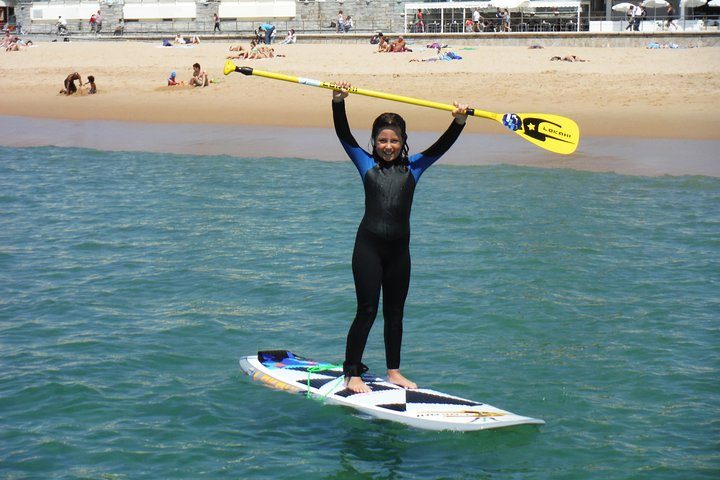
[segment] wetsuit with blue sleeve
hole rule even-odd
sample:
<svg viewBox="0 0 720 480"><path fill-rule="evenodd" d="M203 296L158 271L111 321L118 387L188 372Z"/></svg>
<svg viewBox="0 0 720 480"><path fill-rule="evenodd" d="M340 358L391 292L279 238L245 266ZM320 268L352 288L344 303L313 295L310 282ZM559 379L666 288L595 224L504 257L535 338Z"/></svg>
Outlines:
<svg viewBox="0 0 720 480"><path fill-rule="evenodd" d="M408 292L411 266L409 249L411 208L416 185L422 173L442 156L450 148L464 128L464 124L453 121L443 135L430 147L421 153L387 162L377 157L374 150L370 153L361 148L351 133L347 119L344 101L332 102L335 129L342 146L359 171L365 191L365 212L357 232L352 261L352 267L357 299L357 313L348 334L344 370L346 376L359 376L368 369L361 361L368 336L377 314L381 290L383 295L384 336L387 369L398 369L400 365L400 354L402 339L402 324L405 300Z"/></svg>

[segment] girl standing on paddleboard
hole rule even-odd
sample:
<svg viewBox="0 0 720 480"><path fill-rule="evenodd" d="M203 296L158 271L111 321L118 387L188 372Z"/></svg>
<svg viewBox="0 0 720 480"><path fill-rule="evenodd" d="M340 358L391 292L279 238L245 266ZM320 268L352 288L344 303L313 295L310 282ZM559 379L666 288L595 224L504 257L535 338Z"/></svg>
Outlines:
<svg viewBox="0 0 720 480"><path fill-rule="evenodd" d="M409 157L405 122L399 114L385 112L374 121L372 129L372 154L361 148L351 133L345 111L345 99L351 86L347 83L341 83L338 90L333 91L333 114L335 129L342 146L359 171L365 189L365 212L357 233L352 260L352 267L357 299L357 313L347 336L346 357L343 366L347 389L360 393L371 391L360 376L368 369L361 361L368 336L377 314L381 289L383 294L384 336L388 381L405 388L417 388L416 384L404 377L399 371L404 306L408 291L411 266L409 249L410 231L410 214L415 187L422 173L449 149L463 130L467 116L467 105L454 104L456 108L452 113L454 120L445 132L430 148Z"/></svg>

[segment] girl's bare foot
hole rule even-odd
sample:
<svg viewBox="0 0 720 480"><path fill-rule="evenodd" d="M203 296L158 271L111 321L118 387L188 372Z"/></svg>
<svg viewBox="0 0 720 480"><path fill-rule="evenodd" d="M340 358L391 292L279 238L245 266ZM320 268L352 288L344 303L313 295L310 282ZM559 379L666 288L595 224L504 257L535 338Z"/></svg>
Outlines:
<svg viewBox="0 0 720 480"><path fill-rule="evenodd" d="M387 382L391 383L407 389L416 389L418 385L403 376L398 369L388 370L387 371Z"/></svg>
<svg viewBox="0 0 720 480"><path fill-rule="evenodd" d="M346 388L356 393L368 393L372 391L370 387L364 383L361 377L349 377L349 379L346 379L345 384Z"/></svg>

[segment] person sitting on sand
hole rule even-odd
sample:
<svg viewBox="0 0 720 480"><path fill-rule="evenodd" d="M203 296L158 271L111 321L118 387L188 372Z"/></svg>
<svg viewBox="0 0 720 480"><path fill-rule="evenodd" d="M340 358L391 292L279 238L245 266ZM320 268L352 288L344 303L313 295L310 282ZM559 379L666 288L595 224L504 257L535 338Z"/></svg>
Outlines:
<svg viewBox="0 0 720 480"><path fill-rule="evenodd" d="M4 36L2 40L0 42L0 47L6 47L13 43L16 43L18 37L16 36L11 35L9 31L6 31Z"/></svg>
<svg viewBox="0 0 720 480"><path fill-rule="evenodd" d="M176 73L174 70L170 75L167 80L167 85L170 86L183 85L184 83L183 81L179 80L176 79Z"/></svg>
<svg viewBox="0 0 720 480"><path fill-rule="evenodd" d="M182 35L178 33L175 37L173 41L173 44L178 45L184 45L186 44L186 40L182 37Z"/></svg>
<svg viewBox="0 0 720 480"><path fill-rule="evenodd" d="M383 34L379 34L379 37L378 52L389 52L390 50L391 45L390 45L388 37L384 36Z"/></svg>
<svg viewBox="0 0 720 480"><path fill-rule="evenodd" d="M555 56L551 57L550 61L557 61L576 62L585 62L590 61L580 58L579 56L573 55L566 55L562 57L558 56Z"/></svg>
<svg viewBox="0 0 720 480"><path fill-rule="evenodd" d="M411 52L412 50L408 48L406 43L403 37L399 36L397 40L392 43L389 50L391 52Z"/></svg>
<svg viewBox="0 0 720 480"><path fill-rule="evenodd" d="M88 74L86 86L87 85L89 84L90 88L89 89L88 94L96 94L97 92L97 88L95 82L95 78L93 75L89 75Z"/></svg>
<svg viewBox="0 0 720 480"><path fill-rule="evenodd" d="M286 37L283 41L282 44L295 44L297 40L296 33L294 29L290 29Z"/></svg>
<svg viewBox="0 0 720 480"><path fill-rule="evenodd" d="M209 85L209 78L206 72L203 71L199 63L193 63L193 77L189 80L189 85L198 87L199 86L205 87Z"/></svg>
<svg viewBox="0 0 720 480"><path fill-rule="evenodd" d="M64 81L64 87L59 93L70 95L77 92L79 90L75 84L75 80L79 81L79 86L82 87L82 82L80 74L78 72L74 72L68 75Z"/></svg>

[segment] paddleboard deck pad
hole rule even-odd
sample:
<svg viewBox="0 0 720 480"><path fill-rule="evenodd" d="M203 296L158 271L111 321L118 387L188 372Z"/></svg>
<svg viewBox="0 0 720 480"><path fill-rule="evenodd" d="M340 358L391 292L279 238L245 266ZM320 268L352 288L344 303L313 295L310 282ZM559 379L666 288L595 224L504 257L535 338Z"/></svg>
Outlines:
<svg viewBox="0 0 720 480"><path fill-rule="evenodd" d="M342 368L336 365L314 361L284 350L260 351L257 355L241 357L240 368L254 380L276 389L303 394L330 404L347 406L372 417L397 422L421 429L467 431L493 429L521 425L544 425L543 420L522 416L485 404L424 388L405 389L370 374L363 374L362 379L373 391L366 393L355 393L345 388Z"/></svg>

